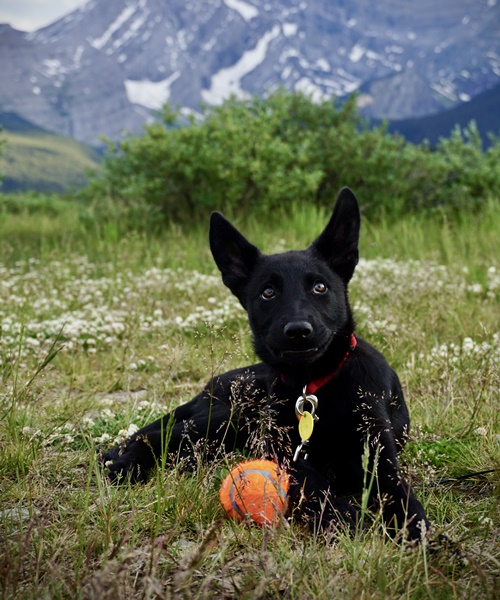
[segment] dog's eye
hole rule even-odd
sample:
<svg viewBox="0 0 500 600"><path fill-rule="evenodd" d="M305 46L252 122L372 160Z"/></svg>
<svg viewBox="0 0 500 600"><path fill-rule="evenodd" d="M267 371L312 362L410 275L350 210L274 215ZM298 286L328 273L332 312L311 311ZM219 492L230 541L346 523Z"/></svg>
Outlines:
<svg viewBox="0 0 500 600"><path fill-rule="evenodd" d="M321 295L326 293L327 292L327 288L325 284L321 281L316 281L313 287L313 293L316 294Z"/></svg>
<svg viewBox="0 0 500 600"><path fill-rule="evenodd" d="M261 294L261 298L265 300L269 300L273 299L276 295L276 291L275 290L272 286L268 286L263 290Z"/></svg>

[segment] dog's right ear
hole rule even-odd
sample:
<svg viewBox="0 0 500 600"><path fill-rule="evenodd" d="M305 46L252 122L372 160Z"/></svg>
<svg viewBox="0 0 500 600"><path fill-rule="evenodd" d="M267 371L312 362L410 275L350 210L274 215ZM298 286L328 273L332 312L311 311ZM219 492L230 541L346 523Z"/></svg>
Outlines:
<svg viewBox="0 0 500 600"><path fill-rule="evenodd" d="M339 192L331 219L323 232L315 241L312 246L330 265L342 278L347 285L359 260L358 247L360 227L360 213L357 199L351 190L345 187Z"/></svg>
<svg viewBox="0 0 500 600"><path fill-rule="evenodd" d="M212 254L221 273L223 282L243 304L242 292L249 274L254 268L262 255L257 247L252 244L218 211L211 214L209 239Z"/></svg>

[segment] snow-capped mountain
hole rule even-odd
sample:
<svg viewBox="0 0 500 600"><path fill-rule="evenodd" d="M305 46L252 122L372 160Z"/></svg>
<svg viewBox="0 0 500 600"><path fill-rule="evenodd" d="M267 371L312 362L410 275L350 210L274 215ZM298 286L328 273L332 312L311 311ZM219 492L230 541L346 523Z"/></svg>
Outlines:
<svg viewBox="0 0 500 600"><path fill-rule="evenodd" d="M264 94L282 85L290 89L307 91L316 98L343 96L359 89L359 105L367 116L394 119L426 115L460 103L497 84L500 79L500 0L349 0L117 0L90 0L86 5L53 24L29 35L0 25L0 109L15 112L41 126L96 145L101 134L117 140L123 130L138 131L147 118L167 100L187 111L197 109L201 103L217 104L232 94L241 98L253 93Z"/></svg>

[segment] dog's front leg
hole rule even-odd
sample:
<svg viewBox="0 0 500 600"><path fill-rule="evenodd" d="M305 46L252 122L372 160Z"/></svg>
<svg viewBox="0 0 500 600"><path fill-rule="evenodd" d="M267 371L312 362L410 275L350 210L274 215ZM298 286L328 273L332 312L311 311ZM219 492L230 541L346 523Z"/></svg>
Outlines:
<svg viewBox="0 0 500 600"><path fill-rule="evenodd" d="M108 467L108 475L112 481L129 478L134 482L145 481L150 470L168 453L173 459L205 459L216 451L233 451L238 441L243 448L245 437L245 430L241 431L238 426L242 411L234 409L228 393L224 388L221 378L218 378L208 384L203 391L189 402L178 407L171 413L142 428L122 444L103 454L102 461Z"/></svg>
<svg viewBox="0 0 500 600"><path fill-rule="evenodd" d="M142 428L124 442L103 454L102 461L108 468L108 476L113 482L128 478L133 482L142 482L146 480L150 471L166 453L178 454L183 440L187 437L200 437L207 433L207 426L205 422L211 413L210 408L212 404L209 386L205 390L189 402L176 408L173 412L162 417ZM215 412L217 416L221 411L221 404ZM222 413L226 414L227 410L222 406Z"/></svg>
<svg viewBox="0 0 500 600"><path fill-rule="evenodd" d="M417 500L411 487L402 475L399 463L396 442L390 430L384 429L374 435L370 441L370 459L367 476L369 480L374 479L371 488L371 499L382 504L382 512L385 523L393 534L400 530L404 530L408 539L412 541L420 541L431 526L421 503Z"/></svg>
<svg viewBox="0 0 500 600"><path fill-rule="evenodd" d="M327 532L348 529L353 535L356 530L358 518L357 511L347 499L337 495L331 481L330 481L310 465L306 460L300 458L290 466L291 482L289 493L292 510L292 514L297 516L307 524L313 532Z"/></svg>
<svg viewBox="0 0 500 600"><path fill-rule="evenodd" d="M167 445L168 425L174 415L166 415L138 431L126 441L103 454L101 460L106 465L109 477L113 483L128 478L133 482L142 482L146 480L149 472L153 467Z"/></svg>

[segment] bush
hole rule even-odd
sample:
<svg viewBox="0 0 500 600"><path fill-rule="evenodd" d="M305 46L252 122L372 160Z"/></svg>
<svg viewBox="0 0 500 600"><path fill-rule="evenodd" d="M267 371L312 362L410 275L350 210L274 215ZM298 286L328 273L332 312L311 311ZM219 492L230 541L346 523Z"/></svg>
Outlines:
<svg viewBox="0 0 500 600"><path fill-rule="evenodd" d="M256 97L245 101L230 99L218 107L203 107L202 119L187 118L165 106L161 121L146 126L144 135L135 137L130 136L116 144L110 142L102 170L95 175L85 192L87 197L107 199L172 219L189 217L215 209L250 211L266 214L297 201L330 206L339 188L347 184L358 195L364 211L371 214L397 214L429 207L449 207L478 206L488 198L500 196L500 145L497 141L484 154L474 124L463 133L457 129L450 139L441 141L434 151L426 144L418 146L407 143L402 137L387 133L385 126L372 128L361 119L356 109L354 95L342 105L328 101L316 103L303 94L278 90L265 99Z"/></svg>

